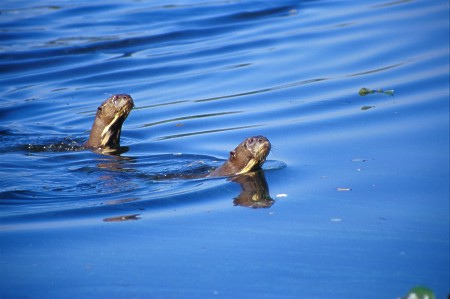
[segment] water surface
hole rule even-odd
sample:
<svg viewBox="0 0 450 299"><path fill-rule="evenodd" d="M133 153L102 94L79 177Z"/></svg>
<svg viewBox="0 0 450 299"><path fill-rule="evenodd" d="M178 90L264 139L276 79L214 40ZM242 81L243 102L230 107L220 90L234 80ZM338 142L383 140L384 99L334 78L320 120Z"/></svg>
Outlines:
<svg viewBox="0 0 450 299"><path fill-rule="evenodd" d="M3 1L0 8L0 231L1 297L62 298L66 297L239 298L398 298L417 285L425 285L443 299L449 292L449 7L447 1L176 1L59 1ZM247 136L266 135L274 146L263 171L270 201L253 208L236 199L242 194L241 184L224 178L211 179L174 177L172 173L204 173L223 162L230 151ZM115 92L132 94L136 106L123 126L122 143L128 150L119 156L110 156L79 149L87 138L97 106ZM359 90L363 88L393 90L395 95L375 92L361 97Z"/></svg>

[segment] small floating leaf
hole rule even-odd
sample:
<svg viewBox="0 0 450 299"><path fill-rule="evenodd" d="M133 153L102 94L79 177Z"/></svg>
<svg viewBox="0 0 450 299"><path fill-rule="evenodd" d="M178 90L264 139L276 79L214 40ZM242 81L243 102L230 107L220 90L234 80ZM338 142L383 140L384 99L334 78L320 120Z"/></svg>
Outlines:
<svg viewBox="0 0 450 299"><path fill-rule="evenodd" d="M382 93L387 95L394 96L394 90L384 90L380 88L376 89L361 88L359 91L359 95L361 96L365 96L369 94L378 93Z"/></svg>
<svg viewBox="0 0 450 299"><path fill-rule="evenodd" d="M375 92L371 90L366 88L361 88L359 91L359 95L362 96L364 96L372 93Z"/></svg>
<svg viewBox="0 0 450 299"><path fill-rule="evenodd" d="M386 94L392 96L394 96L394 90L387 90L383 92Z"/></svg>
<svg viewBox="0 0 450 299"><path fill-rule="evenodd" d="M376 106L365 106L361 107L361 110L368 110L373 108Z"/></svg>

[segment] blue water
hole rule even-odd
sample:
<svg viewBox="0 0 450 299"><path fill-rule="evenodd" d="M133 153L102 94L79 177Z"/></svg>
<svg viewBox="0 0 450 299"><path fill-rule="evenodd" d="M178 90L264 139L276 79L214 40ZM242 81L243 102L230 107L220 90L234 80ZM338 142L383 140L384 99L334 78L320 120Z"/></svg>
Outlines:
<svg viewBox="0 0 450 299"><path fill-rule="evenodd" d="M432 289L438 298L446 298L449 288L449 1L140 1L10 1L0 3L0 298L8 298L342 298L399 298L419 284ZM194 174L220 165L234 147L246 137L263 134L272 142L272 150L263 172L271 200L255 208L238 201L242 186L225 178L213 179L174 177L174 173ZM124 124L121 141L128 151L116 157L78 149L88 136L97 106L115 92L132 94L136 107ZM377 92L363 96L358 93L362 88L394 90L394 96Z"/></svg>

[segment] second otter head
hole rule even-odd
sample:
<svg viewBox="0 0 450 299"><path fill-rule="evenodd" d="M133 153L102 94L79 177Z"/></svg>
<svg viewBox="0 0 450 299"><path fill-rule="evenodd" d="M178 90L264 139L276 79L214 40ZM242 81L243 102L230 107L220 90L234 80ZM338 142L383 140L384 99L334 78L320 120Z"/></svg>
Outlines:
<svg viewBox="0 0 450 299"><path fill-rule="evenodd" d="M259 169L262 166L271 150L271 144L267 138L263 136L259 135L258 136L250 137L246 139L240 144L232 151L230 153L230 160L234 162L239 170L237 174L245 173Z"/></svg>
<svg viewBox="0 0 450 299"><path fill-rule="evenodd" d="M116 147L120 146L120 136L123 123L128 116L134 106L134 102L130 95L124 94L118 94L112 96L106 100L98 107L95 119L92 128L89 139L86 144L89 147L101 148L108 147Z"/></svg>
<svg viewBox="0 0 450 299"><path fill-rule="evenodd" d="M265 161L271 149L271 145L268 139L263 136L254 136L246 139L238 145L235 149L231 151L228 160L219 167L211 172L208 176L210 177L238 175L261 169L261 167Z"/></svg>

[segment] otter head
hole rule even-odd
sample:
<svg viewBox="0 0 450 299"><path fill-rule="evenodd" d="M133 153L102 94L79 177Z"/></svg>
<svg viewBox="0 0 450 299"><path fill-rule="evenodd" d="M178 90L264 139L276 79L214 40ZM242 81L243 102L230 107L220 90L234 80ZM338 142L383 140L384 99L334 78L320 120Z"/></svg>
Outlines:
<svg viewBox="0 0 450 299"><path fill-rule="evenodd" d="M123 123L128 116L131 110L134 106L134 102L130 95L124 94L112 95L98 107L95 119L91 131L89 139L85 145L89 147L102 148L110 147L112 148L120 146L120 138L122 126Z"/></svg>
<svg viewBox="0 0 450 299"><path fill-rule="evenodd" d="M269 141L266 137L262 136L255 136L246 139L234 149L234 150L230 152L230 156L229 161L233 163L238 170L235 174L241 174L260 169L262 165L265 161L271 149L271 145Z"/></svg>

